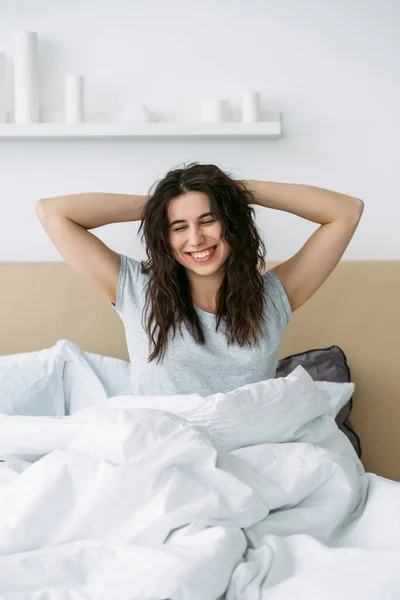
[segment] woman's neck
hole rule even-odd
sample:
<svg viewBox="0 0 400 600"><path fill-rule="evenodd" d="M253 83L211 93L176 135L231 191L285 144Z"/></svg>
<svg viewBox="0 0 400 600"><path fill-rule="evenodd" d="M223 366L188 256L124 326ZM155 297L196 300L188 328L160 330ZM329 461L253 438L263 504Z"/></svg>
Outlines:
<svg viewBox="0 0 400 600"><path fill-rule="evenodd" d="M192 272L188 272L188 276L190 283L193 302L203 310L210 312L216 313L216 299L220 284L221 276L220 274L216 273L209 276L202 276Z"/></svg>

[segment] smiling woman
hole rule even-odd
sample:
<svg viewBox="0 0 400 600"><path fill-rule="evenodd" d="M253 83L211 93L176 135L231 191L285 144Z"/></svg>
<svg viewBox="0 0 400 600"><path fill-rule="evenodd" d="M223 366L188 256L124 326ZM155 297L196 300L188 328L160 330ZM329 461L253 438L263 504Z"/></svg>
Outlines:
<svg viewBox="0 0 400 600"><path fill-rule="evenodd" d="M241 346L255 342L262 333L262 324L264 305L263 281L259 268L264 266L265 249L253 219L254 209L249 206L253 197L243 184L235 181L214 165L192 164L185 168L171 171L157 184L143 211L141 226L148 256L144 271L150 275L146 307L148 311L147 331L155 346L149 360L164 356L167 348L169 327L175 332L184 322L198 343L207 344L204 332L196 307L217 316L217 330L223 318L227 331L229 343L237 343Z"/></svg>
<svg viewBox="0 0 400 600"><path fill-rule="evenodd" d="M138 395L210 394L230 391L244 385L275 377L282 335L295 310L315 292L337 264L351 239L362 214L363 204L359 199L309 186L258 181L237 181L214 165L193 164L172 171L156 184L148 196L109 194L81 194L37 201L37 213L45 229L68 264L89 281L111 302L123 322L132 369L131 393ZM257 229L251 204L291 212L321 225L293 257L265 273L265 247ZM142 263L113 251L88 230L109 223L140 220L148 259Z"/></svg>

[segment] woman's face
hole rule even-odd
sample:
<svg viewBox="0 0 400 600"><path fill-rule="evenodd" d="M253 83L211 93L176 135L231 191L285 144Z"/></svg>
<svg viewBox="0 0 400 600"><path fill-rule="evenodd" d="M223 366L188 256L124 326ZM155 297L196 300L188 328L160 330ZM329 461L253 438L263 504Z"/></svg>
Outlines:
<svg viewBox="0 0 400 600"><path fill-rule="evenodd" d="M199 275L210 275L219 273L230 252L230 248L221 236L222 228L221 224L210 212L210 203L207 195L201 192L191 191L174 198L170 203L168 210L169 239L175 259L188 270Z"/></svg>

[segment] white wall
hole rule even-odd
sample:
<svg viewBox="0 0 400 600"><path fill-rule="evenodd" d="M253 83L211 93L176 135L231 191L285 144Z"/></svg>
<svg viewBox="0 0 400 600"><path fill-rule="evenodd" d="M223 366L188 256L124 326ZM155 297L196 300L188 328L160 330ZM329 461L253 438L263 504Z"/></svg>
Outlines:
<svg viewBox="0 0 400 600"><path fill-rule="evenodd" d="M302 183L324 187L362 198L366 204L362 221L346 253L344 259L400 259L398 225L400 210L398 189L400 114L400 4L395 0L195 0L110 0L40 0L0 0L0 48L12 57L15 32L26 29L37 31L40 37L41 83L41 106L45 118L55 118L63 108L63 84L66 71L85 74L88 112L107 111L100 117L105 119L118 112L131 92L163 117L189 120L198 114L201 99L210 96L228 97L238 106L241 89L250 88L262 90L265 108L282 110L284 134L280 140L234 141L71 141L0 141L0 261L61 260L35 216L34 205L37 198L87 191L143 193L172 166L195 160L215 163L238 177ZM270 260L284 260L295 252L317 226L290 214L257 207L257 223L263 232ZM115 224L94 231L113 248L140 259L146 255L137 235L137 224Z"/></svg>

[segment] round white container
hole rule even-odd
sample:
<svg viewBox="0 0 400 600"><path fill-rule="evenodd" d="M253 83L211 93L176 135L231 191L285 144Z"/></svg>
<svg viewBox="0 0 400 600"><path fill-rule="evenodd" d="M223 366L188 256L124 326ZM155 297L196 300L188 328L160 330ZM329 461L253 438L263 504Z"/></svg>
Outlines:
<svg viewBox="0 0 400 600"><path fill-rule="evenodd" d="M38 93L38 63L37 40L37 32L25 31L16 35L14 66L14 119L16 123L29 123L38 122L39 118Z"/></svg>
<svg viewBox="0 0 400 600"><path fill-rule="evenodd" d="M202 119L203 122L225 122L230 120L230 108L229 101L225 99L219 100L206 100L202 101L201 109Z"/></svg>
<svg viewBox="0 0 400 600"><path fill-rule="evenodd" d="M84 121L84 81L83 76L76 74L71 74L66 76L65 99L65 117L66 123L72 124L75 123L80 123Z"/></svg>
<svg viewBox="0 0 400 600"><path fill-rule="evenodd" d="M260 93L257 91L249 91L251 90L242 92L242 122L256 122L260 120Z"/></svg>

